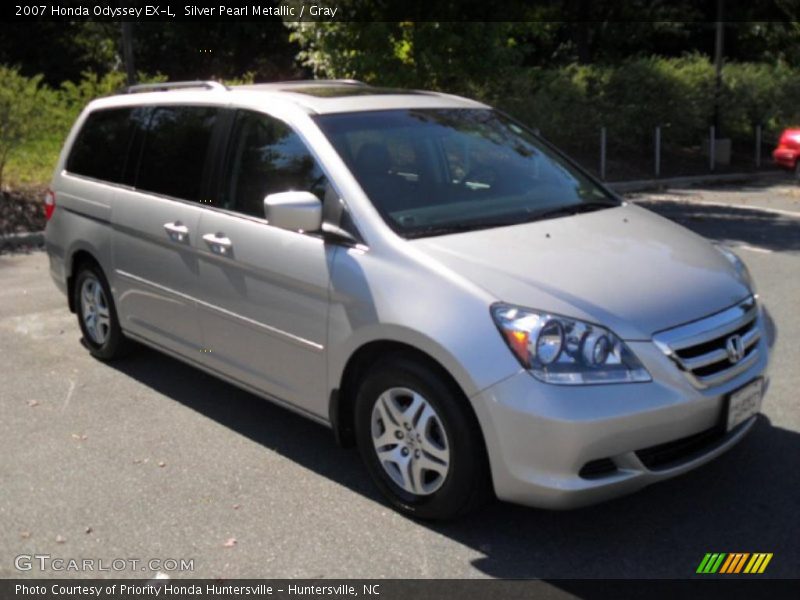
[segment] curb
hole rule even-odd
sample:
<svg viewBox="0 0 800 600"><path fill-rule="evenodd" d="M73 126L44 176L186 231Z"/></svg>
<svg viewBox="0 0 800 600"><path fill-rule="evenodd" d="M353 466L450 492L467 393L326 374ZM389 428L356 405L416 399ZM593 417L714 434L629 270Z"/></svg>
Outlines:
<svg viewBox="0 0 800 600"><path fill-rule="evenodd" d="M627 193L676 187L686 187L697 185L768 180L793 179L789 173L779 170L745 173L709 174L708 175L688 176L660 179L611 182L605 182L606 186L619 193Z"/></svg>
<svg viewBox="0 0 800 600"><path fill-rule="evenodd" d="M16 248L23 245L36 246L44 246L44 231L39 231L37 232L31 232L19 233L0 235L0 250L8 248Z"/></svg>

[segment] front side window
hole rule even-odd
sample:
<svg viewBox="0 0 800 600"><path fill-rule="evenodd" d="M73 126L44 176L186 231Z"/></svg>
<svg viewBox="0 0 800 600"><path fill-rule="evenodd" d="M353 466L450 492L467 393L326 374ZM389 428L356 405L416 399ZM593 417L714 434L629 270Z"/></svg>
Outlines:
<svg viewBox="0 0 800 600"><path fill-rule="evenodd" d="M489 109L418 109L321 115L314 119L345 161L365 192L390 226L406 238L516 224L557 215L618 205L617 201L578 169L527 130L510 119Z"/></svg>
<svg viewBox="0 0 800 600"><path fill-rule="evenodd" d="M200 201L206 160L211 143L212 133L220 110L214 107L192 106L162 106L153 108L146 128L135 187L144 190L192 201Z"/></svg>
<svg viewBox="0 0 800 600"><path fill-rule="evenodd" d="M264 218L263 200L269 194L291 191L311 191L323 201L333 193L322 171L300 137L286 124L267 115L248 111L237 111L232 138L229 148L220 201L221 207L252 216Z"/></svg>

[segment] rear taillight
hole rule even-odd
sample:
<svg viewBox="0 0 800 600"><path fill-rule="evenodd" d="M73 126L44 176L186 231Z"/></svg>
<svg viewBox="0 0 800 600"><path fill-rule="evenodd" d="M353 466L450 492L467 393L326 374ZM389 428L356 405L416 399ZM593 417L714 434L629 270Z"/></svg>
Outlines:
<svg viewBox="0 0 800 600"><path fill-rule="evenodd" d="M53 214L56 207L55 194L53 191L48 189L45 194L44 201L45 212L45 216L46 220L50 220Z"/></svg>

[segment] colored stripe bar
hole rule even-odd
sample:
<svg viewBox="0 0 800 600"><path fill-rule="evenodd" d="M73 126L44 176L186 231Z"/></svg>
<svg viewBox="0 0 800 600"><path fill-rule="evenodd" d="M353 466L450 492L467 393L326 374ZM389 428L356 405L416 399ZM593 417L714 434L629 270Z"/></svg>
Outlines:
<svg viewBox="0 0 800 600"><path fill-rule="evenodd" d="M755 571L758 568L759 564L763 558L763 554L758 553L753 554L751 559L745 568L743 572L748 574Z"/></svg>
<svg viewBox="0 0 800 600"><path fill-rule="evenodd" d="M740 553L706 553L696 570L696 573L703 574L737 574L741 573L752 574L757 574L764 573L767 566L773 557L773 553Z"/></svg>
<svg viewBox="0 0 800 600"><path fill-rule="evenodd" d="M764 572L767 566L771 560L773 556L773 553L768 553L765 559L762 563L758 572L759 574Z"/></svg>
<svg viewBox="0 0 800 600"><path fill-rule="evenodd" d="M728 557L723 564L720 570L720 573L729 573L733 563L738 559L740 555L731 553Z"/></svg>
<svg viewBox="0 0 800 600"><path fill-rule="evenodd" d="M750 555L750 553L744 553L739 556L741 557L737 564L732 572L737 574L741 572L742 568Z"/></svg>
<svg viewBox="0 0 800 600"><path fill-rule="evenodd" d="M712 573L716 573L718 570L720 566L726 555L726 553L720 553L719 556L711 568L709 572Z"/></svg>
<svg viewBox="0 0 800 600"><path fill-rule="evenodd" d="M696 573L705 573L705 568L711 557L711 553L706 553L696 571Z"/></svg>

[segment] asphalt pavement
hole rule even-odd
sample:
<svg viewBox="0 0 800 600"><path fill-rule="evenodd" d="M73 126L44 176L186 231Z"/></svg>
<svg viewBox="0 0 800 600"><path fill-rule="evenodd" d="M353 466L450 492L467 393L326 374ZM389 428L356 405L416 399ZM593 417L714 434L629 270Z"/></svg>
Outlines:
<svg viewBox="0 0 800 600"><path fill-rule="evenodd" d="M49 277L44 252L0 256L0 577L151 577L159 570L175 578L297 577L466 578L479 577L542 578L568 591L564 578L680 578L692 576L706 552L774 552L764 577L797 577L800 573L800 475L800 343L800 186L774 185L701 190L693 189L630 197L710 238L732 244L750 267L771 317L774 341L770 388L754 432L728 454L689 474L599 506L566 512L535 510L497 502L464 520L443 524L420 523L403 517L383 505L355 451L339 449L328 430L145 347L123 361L105 365L91 358L81 345L77 322ZM18 571L15 558L47 554L52 559L94 559L95 571L41 570L34 558L30 570ZM123 571L96 571L114 560L161 560L162 564L127 563ZM171 560L192 561L192 570L173 570Z"/></svg>

